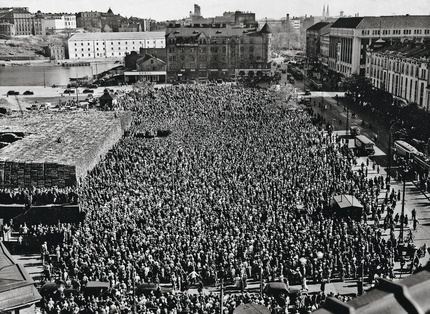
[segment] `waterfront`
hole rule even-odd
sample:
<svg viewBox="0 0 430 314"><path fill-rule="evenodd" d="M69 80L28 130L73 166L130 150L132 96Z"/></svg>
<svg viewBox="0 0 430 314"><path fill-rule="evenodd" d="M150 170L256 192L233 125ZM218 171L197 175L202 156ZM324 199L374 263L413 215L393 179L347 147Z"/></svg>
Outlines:
<svg viewBox="0 0 430 314"><path fill-rule="evenodd" d="M54 65L48 65L44 64L42 65L20 66L10 66L0 67L0 86L52 86L53 84L58 85L67 85L70 78L78 77L91 76L105 71L119 65L112 62L102 63L92 64L89 66L65 67Z"/></svg>

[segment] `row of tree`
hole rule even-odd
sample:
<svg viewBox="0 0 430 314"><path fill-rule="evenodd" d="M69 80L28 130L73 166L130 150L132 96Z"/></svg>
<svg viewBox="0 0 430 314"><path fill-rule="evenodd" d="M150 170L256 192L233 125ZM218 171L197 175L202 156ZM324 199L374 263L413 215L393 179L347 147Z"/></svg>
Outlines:
<svg viewBox="0 0 430 314"><path fill-rule="evenodd" d="M373 87L370 79L357 75L353 75L343 81L342 86L346 93L356 104L381 115L388 124L391 121L399 121L406 131L408 139L416 139L427 142L430 137L430 114L419 108L418 104L413 102L407 105L394 99L393 95L386 91Z"/></svg>

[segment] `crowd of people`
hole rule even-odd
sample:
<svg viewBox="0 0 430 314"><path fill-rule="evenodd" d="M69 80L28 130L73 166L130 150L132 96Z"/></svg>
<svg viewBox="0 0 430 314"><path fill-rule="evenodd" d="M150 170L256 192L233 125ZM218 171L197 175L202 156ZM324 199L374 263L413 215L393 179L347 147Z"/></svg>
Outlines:
<svg viewBox="0 0 430 314"><path fill-rule="evenodd" d="M8 205L9 204L20 204L35 205L62 204L78 204L78 195L75 188L69 187L62 188L55 187L51 188L34 188L30 189L16 188L17 189L9 188L0 188L0 204Z"/></svg>
<svg viewBox="0 0 430 314"><path fill-rule="evenodd" d="M218 284L221 278L227 281L258 279L284 281L287 285L300 284L305 291L308 282L319 283L335 280L366 278L371 282L377 277L393 278L394 258L398 255L395 236L385 240L377 224L367 224L367 215L382 215L377 196L388 185L382 177L369 179L365 171L353 172L354 158L337 137L312 124L310 116L298 110L289 110L271 91L233 86L212 86L192 85L167 87L158 90L130 92L127 96L130 101L121 104L122 108L133 111L134 118L131 130L107 155L80 185L78 192L82 209L86 212L85 221L76 225L59 225L54 228L31 226L31 234L41 239L47 267L46 280L61 280L68 287L76 286L81 292L90 281L109 282L110 293L88 299L83 295L53 299L45 298L45 309L55 312L64 305L76 312L82 311L108 313L128 312L134 305L140 313L218 313L217 296L213 294L192 296L186 293L188 288L198 285L205 287ZM338 216L331 210L333 195L352 194L364 205L364 214L356 220ZM151 296L135 293L135 287L144 283L170 284L174 293ZM135 135L153 129L171 130L171 134L163 138L142 138ZM274 312L285 313L287 306L276 305L272 299L259 300ZM225 313L232 313L234 307L243 302L252 302L252 297L226 302ZM393 198L388 195L383 206L392 208Z"/></svg>

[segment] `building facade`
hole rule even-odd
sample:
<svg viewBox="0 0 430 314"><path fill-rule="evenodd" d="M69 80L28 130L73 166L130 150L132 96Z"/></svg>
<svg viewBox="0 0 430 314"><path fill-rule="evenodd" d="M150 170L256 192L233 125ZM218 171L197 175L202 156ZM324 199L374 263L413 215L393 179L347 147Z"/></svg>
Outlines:
<svg viewBox="0 0 430 314"><path fill-rule="evenodd" d="M93 31L101 31L102 26L101 21L101 12L89 11L85 11L87 12L81 12L77 13L76 18L76 23L78 28L82 28L86 30Z"/></svg>
<svg viewBox="0 0 430 314"><path fill-rule="evenodd" d="M328 68L329 56L330 33L329 29L325 32L321 32L320 37L320 51L321 63L323 66Z"/></svg>
<svg viewBox="0 0 430 314"><path fill-rule="evenodd" d="M51 14L44 14L44 18L43 22L45 30L47 34L53 34L69 30L73 30L77 28L76 21L76 16L71 14L57 14L59 15Z"/></svg>
<svg viewBox="0 0 430 314"><path fill-rule="evenodd" d="M165 32L117 32L115 33L86 33L74 34L68 41L68 50L70 59L88 59L111 58L123 58L129 53L133 51L137 51L141 48L165 48Z"/></svg>
<svg viewBox="0 0 430 314"><path fill-rule="evenodd" d="M150 54L146 54L136 60L136 71L126 71L124 74L126 82L135 82L140 80L144 80L153 82L158 83L166 83L166 62Z"/></svg>
<svg viewBox="0 0 430 314"><path fill-rule="evenodd" d="M39 15L30 13L28 8L22 7L16 7L14 8L0 8L0 23L4 25L9 24L14 25L14 35L17 36L44 35L46 34L44 30L43 23L43 17ZM13 34L11 26L6 26L2 28L6 33L2 35Z"/></svg>
<svg viewBox="0 0 430 314"><path fill-rule="evenodd" d="M271 71L269 59L270 58L271 36L270 27L266 24L261 30L253 29L236 28L227 26L222 28L173 28L168 30L166 36L167 60L167 75L169 81L203 80L221 78L229 78L240 76L269 76Z"/></svg>
<svg viewBox="0 0 430 314"><path fill-rule="evenodd" d="M414 16L406 15L404 16L359 17L340 18L334 22L330 29L329 68L345 76L356 74L364 75L366 64L366 49L379 39L387 41L403 41L408 39L423 40L430 37L430 16Z"/></svg>
<svg viewBox="0 0 430 314"><path fill-rule="evenodd" d="M382 47L371 49L367 52L366 59L366 69L365 74L371 81L374 87L387 91L404 102L409 103L417 103L420 108L428 111L430 108L430 42L423 43L407 42L405 43L399 43L392 45L386 45Z"/></svg>
<svg viewBox="0 0 430 314"><path fill-rule="evenodd" d="M15 31L15 25L11 23L7 22L1 22L0 25L0 35L7 36L5 37L10 37L15 36L16 32Z"/></svg>
<svg viewBox="0 0 430 314"><path fill-rule="evenodd" d="M306 55L309 60L318 60L321 56L321 34L325 34L329 31L331 23L325 22L320 22L313 25L306 30Z"/></svg>
<svg viewBox="0 0 430 314"><path fill-rule="evenodd" d="M45 48L46 53L50 58L52 60L62 60L66 59L66 48L64 45L60 44L51 44L46 47Z"/></svg>

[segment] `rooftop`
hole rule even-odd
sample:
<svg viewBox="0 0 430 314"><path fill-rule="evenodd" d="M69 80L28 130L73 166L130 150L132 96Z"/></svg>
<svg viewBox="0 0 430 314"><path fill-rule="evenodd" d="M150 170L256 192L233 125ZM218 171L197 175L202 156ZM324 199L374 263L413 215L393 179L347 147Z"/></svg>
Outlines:
<svg viewBox="0 0 430 314"><path fill-rule="evenodd" d="M361 208L363 207L360 201L352 195L351 195L343 194L345 195L340 195L334 196L334 200L340 208L344 208L357 207Z"/></svg>
<svg viewBox="0 0 430 314"><path fill-rule="evenodd" d="M39 301L41 297L34 285L34 283L22 265L16 263L2 242L0 242L0 261L1 265L0 272L0 310L1 312L19 308L23 306L30 305Z"/></svg>
<svg viewBox="0 0 430 314"><path fill-rule="evenodd" d="M24 137L0 149L0 161L6 161L18 163L51 163L71 166L75 166L80 169L95 164L98 157L108 150L115 139L121 137L122 131L127 125L128 114L116 114L109 112L90 111L88 112L55 112L35 114L28 114L23 117L17 116L0 118L0 133L15 133L22 132Z"/></svg>
<svg viewBox="0 0 430 314"><path fill-rule="evenodd" d="M322 308L313 313L317 314L344 313L369 314L395 314L418 313L430 313L430 299L427 294L430 288L430 264L428 264L425 270L397 282L381 279L379 285L365 294L347 303L342 302L333 298L329 298Z"/></svg>
<svg viewBox="0 0 430 314"><path fill-rule="evenodd" d="M258 34L255 28L226 27L214 28L209 27L201 28L191 27L193 28L187 27L183 27L179 28L171 28L167 30L167 36L182 37L197 37L202 34L208 37L224 37L241 36L245 34Z"/></svg>
<svg viewBox="0 0 430 314"><path fill-rule="evenodd" d="M395 42L392 44L387 44L382 46L378 48L374 47L374 51L378 53L407 58L430 58L430 42L426 41L422 43L418 42L409 42Z"/></svg>
<svg viewBox="0 0 430 314"><path fill-rule="evenodd" d="M349 17L341 18L337 19L331 27L334 28L341 28L364 29L380 29L411 28L428 28L430 24L430 15L395 15L391 16L369 17L370 16L362 17Z"/></svg>
<svg viewBox="0 0 430 314"><path fill-rule="evenodd" d="M308 28L307 31L318 31L324 28L325 27L330 25L332 23L326 22L319 22L315 24Z"/></svg>
<svg viewBox="0 0 430 314"><path fill-rule="evenodd" d="M82 41L103 40L139 40L162 39L166 38L164 32L100 32L98 33L79 33L75 34L70 37L69 41Z"/></svg>

